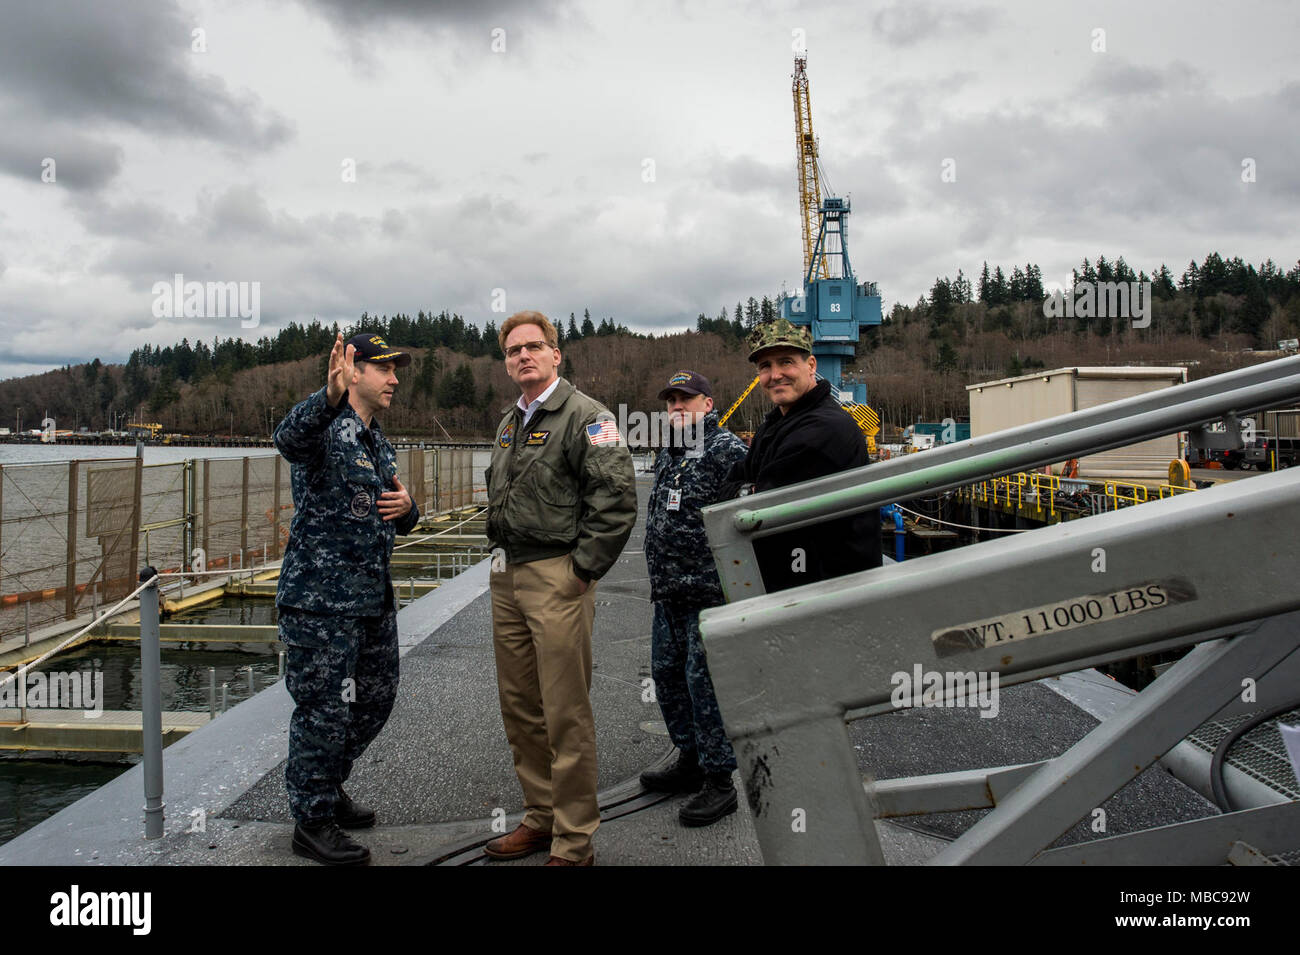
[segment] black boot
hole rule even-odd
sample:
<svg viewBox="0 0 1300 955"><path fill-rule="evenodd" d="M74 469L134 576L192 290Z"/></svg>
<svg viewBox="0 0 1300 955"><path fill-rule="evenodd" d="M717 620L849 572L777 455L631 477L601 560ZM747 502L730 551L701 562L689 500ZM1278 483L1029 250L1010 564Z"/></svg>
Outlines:
<svg viewBox="0 0 1300 955"><path fill-rule="evenodd" d="M347 829L359 829L373 827L376 821L376 814L372 809L356 804L352 800L340 786L338 790L338 798L335 808L335 822L341 827Z"/></svg>
<svg viewBox="0 0 1300 955"><path fill-rule="evenodd" d="M737 810L738 798L730 773L711 773L706 776L703 786L697 794L683 806L679 812L679 819L683 825L695 827L709 825Z"/></svg>
<svg viewBox="0 0 1300 955"><path fill-rule="evenodd" d="M356 843L332 821L318 826L296 825L293 836L292 849L295 854L329 865L361 865L370 863L370 852L366 847Z"/></svg>
<svg viewBox="0 0 1300 955"><path fill-rule="evenodd" d="M640 780L643 787L651 791L674 793L687 793L697 791L705 778L698 763L695 751L686 752L679 751L678 757L672 766L665 770L649 771L641 773Z"/></svg>

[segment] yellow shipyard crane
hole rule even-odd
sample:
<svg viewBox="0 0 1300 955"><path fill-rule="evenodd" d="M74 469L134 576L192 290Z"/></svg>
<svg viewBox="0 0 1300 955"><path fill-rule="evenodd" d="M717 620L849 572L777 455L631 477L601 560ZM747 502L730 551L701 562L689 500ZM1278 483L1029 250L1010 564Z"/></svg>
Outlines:
<svg viewBox="0 0 1300 955"><path fill-rule="evenodd" d="M818 254L816 249L819 230L819 219L822 200L819 169L817 161L817 145L812 126L808 76L806 70L807 55L800 55L795 57L795 68L792 87L795 117L796 150L803 246L803 275L819 279L828 273L825 253Z"/></svg>
<svg viewBox="0 0 1300 955"><path fill-rule="evenodd" d="M866 391L864 383L845 384L841 374L843 361L853 355L859 324L880 325L882 320L880 299L874 283L857 284L848 261L846 242L846 219L849 212L849 201L832 196L822 197L822 176L818 161L818 148L812 125L806 54L795 57L792 91L795 115L796 151L803 249L804 296L788 298L782 293L781 316L811 329L815 354L843 409L851 415L862 432L871 456L877 453L875 438L881 428L878 414L865 403ZM756 377L719 420L723 426L758 383ZM834 269L827 260L835 259Z"/></svg>

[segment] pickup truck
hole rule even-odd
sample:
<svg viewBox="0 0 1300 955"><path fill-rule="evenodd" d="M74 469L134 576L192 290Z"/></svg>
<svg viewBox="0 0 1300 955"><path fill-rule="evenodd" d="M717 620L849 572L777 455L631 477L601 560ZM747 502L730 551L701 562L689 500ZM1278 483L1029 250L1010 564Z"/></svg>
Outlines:
<svg viewBox="0 0 1300 955"><path fill-rule="evenodd" d="M1242 467L1252 466L1261 471L1271 470L1275 463L1277 468L1285 468L1293 466L1297 463L1297 456L1300 451L1300 438L1294 438L1267 436L1260 436L1247 444Z"/></svg>

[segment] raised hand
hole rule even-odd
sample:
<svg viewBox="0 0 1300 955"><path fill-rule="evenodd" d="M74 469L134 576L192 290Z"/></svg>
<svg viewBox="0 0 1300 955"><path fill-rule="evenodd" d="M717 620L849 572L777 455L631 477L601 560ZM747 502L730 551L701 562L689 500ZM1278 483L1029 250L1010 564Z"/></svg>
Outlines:
<svg viewBox="0 0 1300 955"><path fill-rule="evenodd" d="M344 345L342 333L338 333L330 355L327 383L327 400L331 407L336 407L343 394L353 383L355 368L353 357L357 348L352 345Z"/></svg>

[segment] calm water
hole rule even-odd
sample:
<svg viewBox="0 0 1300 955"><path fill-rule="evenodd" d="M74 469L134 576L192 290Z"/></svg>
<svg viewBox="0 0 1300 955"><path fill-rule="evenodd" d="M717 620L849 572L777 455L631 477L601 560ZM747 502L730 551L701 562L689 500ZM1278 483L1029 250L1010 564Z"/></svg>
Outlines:
<svg viewBox="0 0 1300 955"><path fill-rule="evenodd" d="M0 443L0 465L23 464L44 464L74 460L135 458L135 448L131 446L35 444L18 444ZM219 458L276 455L275 448L235 448L168 446L144 446L143 451L145 465L177 462L192 458Z"/></svg>
<svg viewBox="0 0 1300 955"><path fill-rule="evenodd" d="M118 776L140 757L113 763L57 763L45 759L15 758L0 758L0 842L6 842L29 829Z"/></svg>
<svg viewBox="0 0 1300 955"><path fill-rule="evenodd" d="M64 762L29 754L0 754L0 842L8 841L116 777L137 761L139 756L95 755ZM208 712L209 667L216 670L218 710L221 684L227 683L230 707L249 698L247 667L253 667L255 690L259 692L278 680L278 653L272 644L260 652L161 649L161 698L163 711ZM38 669L48 672L103 673L103 709L138 710L141 706L139 645L135 644L89 645L61 654ZM229 599L216 606L169 618L168 622L204 622L242 624L275 624L276 614L273 600Z"/></svg>

